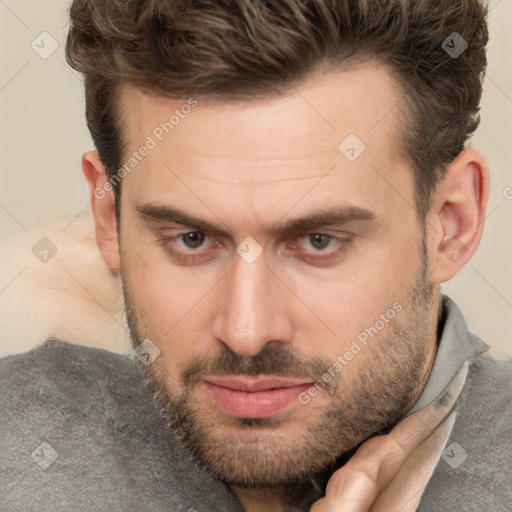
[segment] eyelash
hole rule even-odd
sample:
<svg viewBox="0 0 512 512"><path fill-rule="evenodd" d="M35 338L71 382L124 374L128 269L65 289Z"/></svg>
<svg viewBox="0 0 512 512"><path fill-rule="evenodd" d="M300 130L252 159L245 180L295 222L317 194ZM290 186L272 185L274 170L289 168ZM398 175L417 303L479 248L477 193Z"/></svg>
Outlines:
<svg viewBox="0 0 512 512"><path fill-rule="evenodd" d="M158 240L171 255L179 261L183 263L192 263L200 259L204 258L206 254L210 249L194 251L189 254L185 254L170 247L170 244L180 239L186 235L194 233L201 233L210 236L207 232L201 231L186 231L178 234L172 237L163 237ZM298 240L313 235L327 236L330 242L336 242L341 245L335 250L322 256L310 255L303 256L303 259L313 263L321 262L325 263L335 258L345 251L351 239L341 238L331 235L319 232L307 232L299 235L292 239L292 241ZM327 252L325 251L316 251L319 252Z"/></svg>

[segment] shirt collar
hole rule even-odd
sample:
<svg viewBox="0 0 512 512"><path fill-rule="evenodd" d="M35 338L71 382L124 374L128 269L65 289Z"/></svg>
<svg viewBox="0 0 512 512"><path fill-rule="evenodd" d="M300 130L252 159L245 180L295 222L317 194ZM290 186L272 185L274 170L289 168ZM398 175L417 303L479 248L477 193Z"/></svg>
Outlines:
<svg viewBox="0 0 512 512"><path fill-rule="evenodd" d="M427 383L415 404L404 417L408 416L422 409L432 403L455 377L464 362L481 354L491 348L477 336L469 332L464 316L454 301L444 294L442 300L442 315L438 331L440 335L439 345L433 367Z"/></svg>

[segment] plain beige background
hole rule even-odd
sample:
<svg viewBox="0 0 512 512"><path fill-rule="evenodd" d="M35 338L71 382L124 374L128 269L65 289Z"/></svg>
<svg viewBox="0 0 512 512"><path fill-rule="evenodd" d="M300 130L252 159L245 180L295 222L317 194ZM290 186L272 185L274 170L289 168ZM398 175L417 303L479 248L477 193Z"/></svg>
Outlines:
<svg viewBox="0 0 512 512"><path fill-rule="evenodd" d="M36 259L30 248L43 236L54 232L60 247L79 238L86 244L82 230L91 230L86 186L81 173L80 158L83 152L93 147L85 124L82 81L64 62L64 45L67 32L66 10L67 2L52 0L0 0L0 142L1 187L0 192L0 225L4 242L2 246L3 265L0 274L0 309L3 313L0 354L27 349L42 335L33 324L36 308L39 316L59 314L61 306L44 291L50 286L57 290L61 288L62 275ZM489 63L482 104L482 124L472 144L487 157L491 173L491 193L483 241L474 258L444 289L460 306L471 330L491 345L491 353L499 358L512 356L512 30L512 0L491 0ZM90 307L102 307L93 327L100 330L106 346L113 337L118 336L118 345L109 348L123 351L123 328L116 305L107 304L111 299L104 289L111 285L100 266L89 246L77 245L71 259L80 264L80 255L86 253L93 272L81 281L68 272L84 293ZM26 287L25 279L39 280L38 287ZM60 321L69 322L74 313L65 312ZM95 287L90 281L99 275L99 285ZM59 45L51 55L52 45Z"/></svg>

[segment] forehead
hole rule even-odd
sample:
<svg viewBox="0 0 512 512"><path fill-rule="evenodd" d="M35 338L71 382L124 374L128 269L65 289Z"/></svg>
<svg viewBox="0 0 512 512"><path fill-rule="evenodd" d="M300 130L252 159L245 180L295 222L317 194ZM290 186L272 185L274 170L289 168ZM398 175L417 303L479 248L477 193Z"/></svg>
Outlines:
<svg viewBox="0 0 512 512"><path fill-rule="evenodd" d="M192 146L196 149L198 145L212 139L230 142L216 147L218 155L228 157L243 150L249 158L252 153L280 157L287 147L287 143L308 138L312 144L294 148L298 157L321 139L330 147L344 135L355 134L362 140L375 147L376 140L380 140L379 151L388 143L388 151L397 151L398 147L400 100L404 95L395 79L386 67L377 62L371 62L337 72L333 71L314 74L301 85L294 86L281 96L264 99L242 101L224 101L206 98L195 98L197 105L191 109L186 105L190 102L190 96L178 99L149 95L129 85L124 85L120 92L121 117L127 129L128 144L135 147L156 129L158 134L158 126L172 121L172 133L161 134L165 140L156 142L173 142L177 145ZM184 113L187 121L182 122Z"/></svg>
<svg viewBox="0 0 512 512"><path fill-rule="evenodd" d="M122 120L126 123L128 150L123 163L151 138L152 149L136 164L137 170L128 174L122 184L131 198L141 202L185 204L184 196L189 195L206 215L212 214L196 198L207 197L210 202L242 204L255 216L262 217L287 195L297 199L305 188L315 187L315 194L309 194L307 199L311 203L337 197L362 207L381 201L385 186L376 187L376 173L386 175L386 181L402 180L408 189L401 192L410 196L411 174L401 156L399 139L400 99L404 96L394 78L384 66L373 63L342 71L317 74L282 96L243 102L225 101L201 98L173 99L145 94L132 86L125 86L121 91ZM321 178L321 186L314 185ZM309 202L303 201L304 209Z"/></svg>

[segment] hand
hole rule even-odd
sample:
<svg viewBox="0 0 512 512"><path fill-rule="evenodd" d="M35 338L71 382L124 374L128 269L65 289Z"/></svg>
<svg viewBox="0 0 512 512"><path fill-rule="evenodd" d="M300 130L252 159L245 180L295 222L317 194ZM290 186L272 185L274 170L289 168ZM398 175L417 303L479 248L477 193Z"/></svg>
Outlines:
<svg viewBox="0 0 512 512"><path fill-rule="evenodd" d="M465 381L468 366L466 362L459 371L457 375L435 402L398 423L389 434L372 438L362 444L347 464L333 474L327 485L325 497L316 502L309 512L415 512L418 506L424 489L428 482L455 421L455 411L447 415L458 397Z"/></svg>

